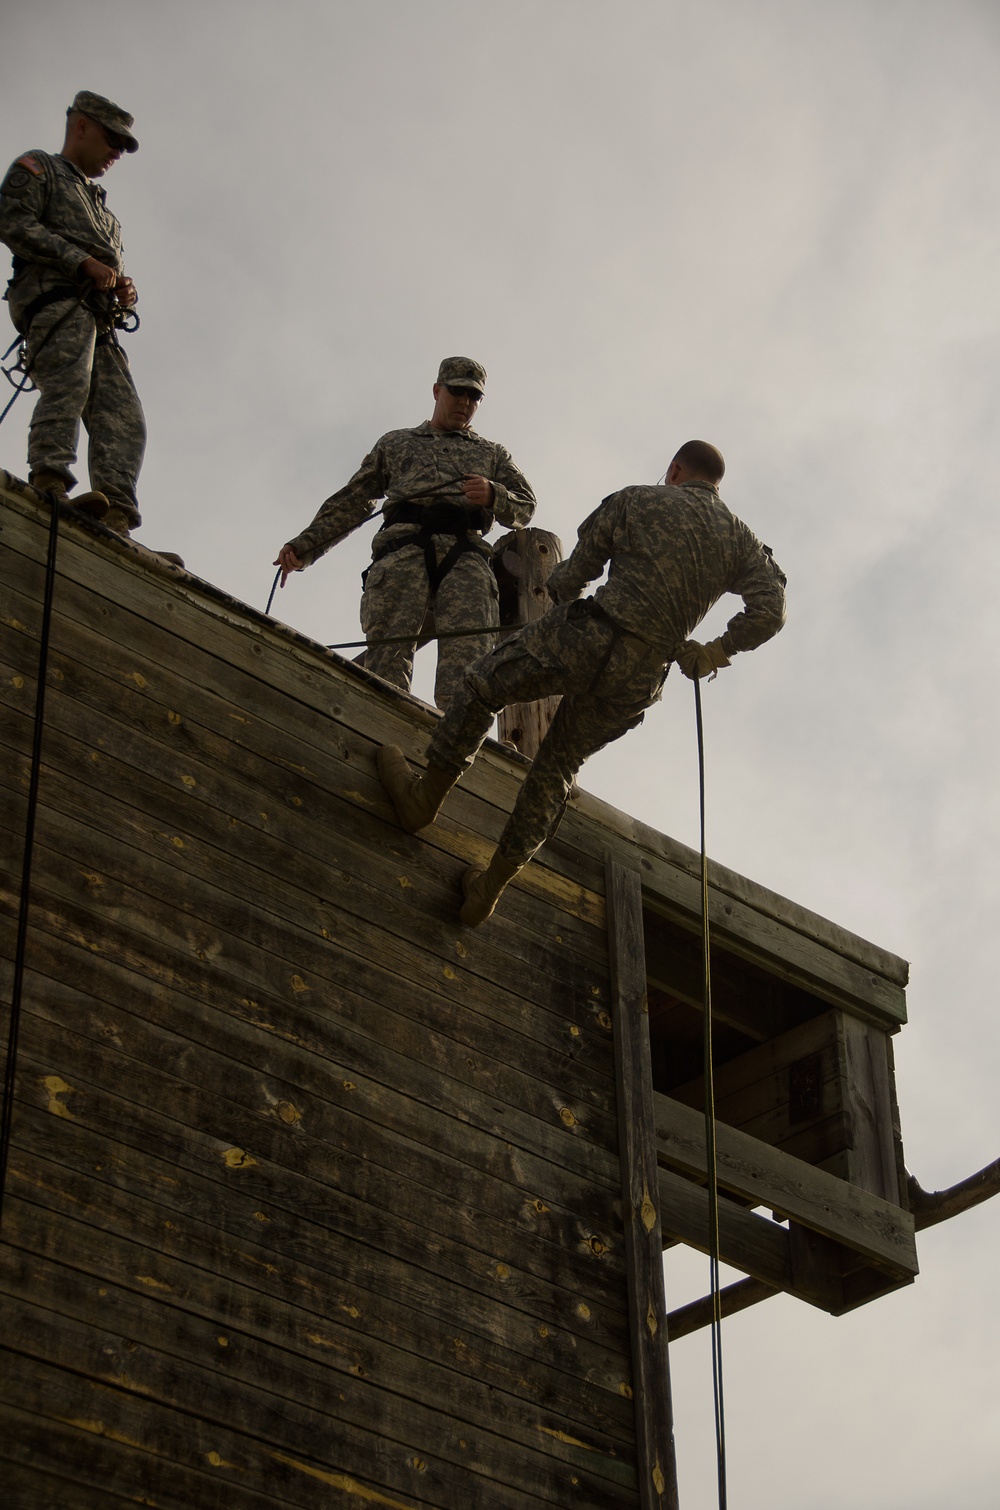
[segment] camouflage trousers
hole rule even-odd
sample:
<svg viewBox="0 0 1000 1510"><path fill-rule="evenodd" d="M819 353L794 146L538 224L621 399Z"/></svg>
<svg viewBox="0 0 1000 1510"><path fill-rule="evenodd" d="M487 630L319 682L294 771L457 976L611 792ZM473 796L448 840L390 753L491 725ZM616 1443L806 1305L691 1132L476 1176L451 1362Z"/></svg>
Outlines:
<svg viewBox="0 0 1000 1510"><path fill-rule="evenodd" d="M369 644L365 659L366 667L394 685L409 691L415 651L428 610L432 611L436 633L489 626L485 634L439 640L434 702L444 709L462 684L466 668L494 646L499 618L498 584L488 561L477 551L462 553L444 577L435 593L430 589L423 548L406 546L380 558L368 571L361 603L361 624ZM433 536L438 564L455 543L454 535Z"/></svg>
<svg viewBox="0 0 1000 1510"><path fill-rule="evenodd" d="M76 463L81 418L89 437L89 472L91 486L128 513L131 529L141 523L136 496L136 484L145 449L146 431L144 416L124 351L111 341L98 343L97 319L89 310L61 301L41 309L31 322L27 345L31 375L40 392L29 427L28 460L30 472L50 471L64 477L69 487L77 481L71 468Z"/></svg>
<svg viewBox="0 0 1000 1510"><path fill-rule="evenodd" d="M642 722L645 709L660 698L667 669L659 652L636 636L620 629L588 599L555 609L496 648L467 670L462 687L449 705L430 743L427 761L455 773L470 767L497 713L506 705L563 694L555 718L523 783L499 842L499 850L511 864L523 865L556 828L581 765L591 755Z"/></svg>

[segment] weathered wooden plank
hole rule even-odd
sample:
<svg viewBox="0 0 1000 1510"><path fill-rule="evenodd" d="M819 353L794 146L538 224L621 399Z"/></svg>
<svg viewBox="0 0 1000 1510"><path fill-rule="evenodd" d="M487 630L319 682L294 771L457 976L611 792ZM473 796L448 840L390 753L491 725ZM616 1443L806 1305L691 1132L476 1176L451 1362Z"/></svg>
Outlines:
<svg viewBox="0 0 1000 1510"><path fill-rule="evenodd" d="M357 1472L367 1467L366 1455L392 1443L397 1461L408 1449L457 1469L450 1478L479 1473L503 1490L534 1494L540 1484L553 1483L552 1503L566 1502L558 1486L572 1474L578 1497L593 1501L598 1484L611 1503L635 1484L634 1468L611 1448L569 1437L561 1427L501 1435L505 1420L477 1424L464 1412L427 1404L414 1389L414 1370L397 1381L375 1378L360 1361L335 1368L333 1338L329 1364L293 1358L237 1329L229 1329L220 1344L218 1327L167 1309L156 1300L118 1291L111 1307L92 1303L86 1284L69 1269L41 1262L27 1287L23 1260L8 1277L5 1304L9 1347L179 1409L198 1412L208 1421L235 1428L265 1444L301 1449L311 1436L324 1444L327 1459ZM393 1486L404 1491L413 1486L399 1475ZM25 1288L35 1291L36 1300L23 1298ZM453 1487L448 1502L462 1504ZM456 1451L457 1439L465 1438L466 1448Z"/></svg>
<svg viewBox="0 0 1000 1510"><path fill-rule="evenodd" d="M316 702L318 677L302 666L328 664L308 643L226 599L220 604L208 588L195 593L185 584L170 583L169 594L133 569L111 573L93 550L65 551L64 575L132 609L184 637L197 648L205 642L205 615L231 630L226 643L257 674L270 675L309 704ZM824 985L829 999L845 1002L873 1018L894 1023L905 1019L901 990L882 977L766 914L714 889L710 903L717 937L748 957L770 959L789 977ZM690 925L697 912L697 880L652 854L642 859L648 883L668 908L677 908L679 920ZM364 686L367 722L377 702L377 715L389 724L406 723L408 737L403 741L390 731L381 736L401 742L409 752L410 732L430 715L415 705L410 718L410 705L390 697L372 698L370 688ZM566 838L571 837L594 859L594 824L586 813L574 814L571 808L563 825ZM337 717L362 683L350 682L364 673L337 666ZM12 528L18 547L37 560L41 555L40 533L25 520L20 529ZM508 781L507 763L492 754L478 763L470 784L473 788L499 770ZM626 858L633 850L634 837L603 824L609 843ZM538 866L535 874L542 877L545 867Z"/></svg>
<svg viewBox="0 0 1000 1510"><path fill-rule="evenodd" d="M75 586L81 590L86 608L80 610L84 623L103 615L118 644L133 647L155 630L158 654L168 645L173 654L182 640L185 655L208 686L239 689L232 695L239 707L254 716L261 701L268 705L280 697L284 718L294 720L297 702L325 732L319 745L328 747L330 718L362 735L371 748L382 742L398 742L408 755L421 757L436 714L284 627L218 595L206 585L194 592L188 584L171 581L168 590L128 568L123 571L90 551L68 549L63 554L59 603L65 603ZM465 863L485 856L496 841L524 773L523 762L491 747L449 801L449 812L459 810L474 793L488 796L486 806L473 802L474 820L465 831L451 828L447 815L428 841L454 851ZM603 928L603 902L539 863L526 873L525 887L538 898L548 897L584 914L588 906L596 912L590 921ZM133 671L149 684L151 664L137 652ZM33 531L27 530L22 543L28 555L39 548ZM135 622L124 623L126 614L144 622L137 635ZM104 600L95 611L95 598ZM384 793L376 799L384 807Z"/></svg>
<svg viewBox="0 0 1000 1510"><path fill-rule="evenodd" d="M719 1118L769 1142L780 1142L793 1133L805 1130L805 1126L843 1110L842 1087L842 1052L838 1044L839 1025L845 1015L835 1010L827 1011L762 1044L716 1067L714 1074L716 1108ZM793 1108L790 1076L793 1066L807 1062L812 1070L810 1105ZM670 1090L671 1098L701 1108L704 1093L701 1075Z"/></svg>
<svg viewBox="0 0 1000 1510"><path fill-rule="evenodd" d="M343 1180L344 1160L360 1152L369 1171L381 1170L385 1193L397 1192L396 1207L401 1207L405 1192L416 1210L431 1202L428 1223L439 1220L433 1198L451 1191L477 1209L483 1230L496 1242L541 1244L536 1259L545 1273L554 1262L565 1263L578 1285L615 1286L623 1275L620 1245L609 1236L618 1222L616 1193L575 1178L477 1129L408 1099L406 1095L357 1077L349 1066L310 1073L308 1056L299 1056L305 1070L290 1081L276 1071L259 1072L119 1012L110 1039L99 1030L77 1033L76 1003L66 997L62 1014L41 1018L32 1010L25 1011L24 1053L73 1078L75 1090L88 1086L127 1103L135 1102L200 1132L256 1148L269 1137L273 1159L299 1173L314 1167L319 1179L332 1159Z"/></svg>
<svg viewBox="0 0 1000 1510"><path fill-rule="evenodd" d="M102 1405L115 1405L115 1390L88 1388L85 1398L86 1415L78 1411L67 1421L0 1402L0 1458L4 1473L20 1473L26 1485L25 1498L17 1510L79 1510L121 1501L101 1498L109 1484L124 1493L124 1502L164 1510L277 1510L283 1506L301 1507L302 1499L278 1492L277 1474L266 1474L268 1487L258 1490L243 1483L215 1447L208 1450L199 1465L191 1469L156 1452L157 1443L132 1438L100 1413ZM64 1487L62 1496L46 1501L39 1492L46 1479L37 1464L44 1464ZM329 1490L324 1510L345 1510L350 1500ZM40 1369L36 1389L43 1397L47 1383L61 1379L57 1371ZM435 1510L426 1502L408 1498L402 1510ZM161 1419L155 1409L150 1412L151 1423Z"/></svg>
<svg viewBox="0 0 1000 1510"><path fill-rule="evenodd" d="M96 1031L109 1034L121 997L121 967L129 968L129 988L142 1000L144 1014L197 1043L205 1043L248 1063L274 1064L272 1040L288 1043L323 1060L346 1058L368 1074L376 1068L371 1053L388 1043L434 1070L465 1078L480 1094L518 1105L538 1118L556 1119L572 1134L569 1118L587 1130L593 1116L605 1119L604 1080L583 1076L570 1056L547 1055L541 1044L528 1048L517 1034L497 1040L473 1013L463 1014L433 995L399 983L389 973L371 970L353 983L367 994L350 991L338 981L336 988L290 993L290 999L235 996L227 980L199 961L178 961L142 941L145 958L134 961L120 924L103 924L100 950L67 946L67 939L80 938L90 919L80 907L52 910L55 900L46 896L44 912L38 910L31 938L31 963L35 971L34 997L40 1011L59 984L83 990L92 1001ZM489 1041L498 1053L510 1045L520 1057L534 1056L540 1070L551 1075L547 1083L512 1068L521 1058L501 1063L482 1053L476 1042ZM0 919L0 940L10 933L11 923ZM364 1046L374 1040L376 1050Z"/></svg>
<svg viewBox="0 0 1000 1510"><path fill-rule="evenodd" d="M845 1016L842 1025L845 1079L845 1101L851 1125L851 1183L897 1204L901 1198L896 1150L893 1133L896 1118L892 1093L886 1035L864 1023Z"/></svg>
<svg viewBox="0 0 1000 1510"><path fill-rule="evenodd" d="M788 1232L778 1224L724 1198L719 1203L720 1260L777 1290L782 1290L833 1314L840 1314L844 1306L839 1273L832 1279L817 1267L794 1262ZM708 1254L709 1248L709 1215L707 1190L676 1173L661 1168L659 1174L661 1210L664 1234Z"/></svg>
<svg viewBox="0 0 1000 1510"><path fill-rule="evenodd" d="M675 1510L678 1500L667 1343L666 1308L663 1283L661 1225L656 1209L659 1193L653 1123L652 1088L642 929L641 888L639 874L609 860L607 868L607 897L612 980L616 1086L618 1100L623 1219L628 1271L628 1295L637 1441L637 1471L642 1510Z"/></svg>
<svg viewBox="0 0 1000 1510"><path fill-rule="evenodd" d="M611 1084L589 1068L588 1040L572 1022L555 1023L547 1043L521 1036L520 1029L528 1026L518 1000L512 1004L500 993L485 995L455 968L424 964L424 983L398 979L390 969L341 948L337 942L281 931L278 955L262 957L242 939L222 938L198 919L175 913L170 926L144 931L135 909L149 911L153 901L145 893L121 892L133 906L128 916L135 928L117 921L110 906L91 899L101 894L91 865L68 879L61 861L59 897L36 883L31 930L40 963L60 955L60 945L68 939L87 956L77 967L89 970L99 959L107 962L114 1002L114 970L124 968L143 977L159 989L185 994L200 1007L236 1016L269 1034L328 1048L334 1023L343 1018L372 1037L370 1002L384 1002L392 1012L434 1032L431 1049L450 1038L459 1044L471 1072L483 1045L491 1046L495 1056L512 1047L511 1065L523 1066L525 1080L533 1066L550 1077L541 1090L525 1089L525 1098L542 1114L546 1096L554 1113L571 1133L567 1111L581 1124L581 1137L596 1132L603 1143ZM10 882L0 907L12 907ZM507 1089L517 1075L503 1077Z"/></svg>
<svg viewBox="0 0 1000 1510"><path fill-rule="evenodd" d="M613 1188L618 1161L608 1148L592 1141L593 1121L600 1121L588 1101L517 1072L510 1066L443 1036L435 1040L409 1016L397 982L383 1000L351 1003L367 1031L358 1032L341 1020L342 1001L319 1003L314 1011L303 1007L270 1023L246 1001L218 1006L151 983L132 982L128 1013L121 1012L121 979L116 967L100 956L66 948L62 941L36 929L31 938L30 1001L35 1014L57 1022L71 1021L75 1030L103 1042L111 1033L121 1042L141 1009L141 1020L167 1028L178 1038L223 1054L259 1072L319 1090L344 1066L379 1085L400 1088L455 1118L500 1132L505 1140L539 1154L599 1185ZM0 949L10 929L8 919L0 919ZM504 1107L523 1108L527 1117L510 1117Z"/></svg>
<svg viewBox="0 0 1000 1510"><path fill-rule="evenodd" d="M218 1277L222 1289L235 1285L260 1292L264 1305L305 1306L319 1316L346 1316L365 1329L377 1329L383 1316L391 1338L417 1332L430 1321L446 1352L450 1341L461 1356L496 1358L503 1377L516 1377L528 1398L556 1401L580 1399L578 1418L584 1426L622 1423L616 1413L629 1387L628 1357L564 1329L544 1302L525 1312L519 1272L483 1266L475 1278L457 1266L447 1249L433 1269L422 1267L413 1254L374 1249L359 1236L356 1241L320 1227L310 1217L297 1224L230 1200L221 1211L214 1189L192 1177L170 1175L167 1162L148 1164L108 1139L77 1132L71 1145L40 1134L30 1107L24 1114L39 1155L15 1151L11 1187L70 1236L81 1225L92 1227L111 1254L132 1242L149 1251L131 1272L129 1282L172 1296L177 1304L185 1304L192 1284L185 1270L191 1265ZM62 1165L45 1156L60 1152Z"/></svg>
<svg viewBox="0 0 1000 1510"><path fill-rule="evenodd" d="M831 1239L904 1273L916 1273L917 1263L913 1218L899 1207L814 1168L721 1123L717 1129L717 1176L721 1187L767 1207ZM657 1093L653 1096L658 1158L670 1168L707 1177L704 1119L701 1113Z"/></svg>
<svg viewBox="0 0 1000 1510"><path fill-rule="evenodd" d="M29 1464L13 1462L6 1458L4 1448L0 1445L0 1482L3 1486L5 1510L39 1510L43 1507L70 1507L74 1510L103 1510L107 1507L119 1507L137 1504L153 1505L159 1502L150 1499L137 1489L130 1490L124 1485L98 1487L82 1483L76 1476L66 1477ZM18 1429L19 1422L6 1423L0 1410L0 1429ZM46 1456L43 1452L36 1455L35 1461Z"/></svg>
<svg viewBox="0 0 1000 1510"><path fill-rule="evenodd" d="M93 1470L114 1461L116 1480L146 1485L173 1510L223 1510L229 1503L241 1510L264 1510L272 1504L297 1506L302 1510L329 1510L332 1489L340 1489L339 1505L350 1505L349 1481L370 1492L374 1504L407 1510L436 1510L461 1504L446 1497L450 1473L434 1460L412 1452L413 1466L407 1469L401 1450L375 1437L369 1438L370 1456L353 1472L345 1459L330 1458L340 1445L315 1437L297 1449L292 1431L284 1444L264 1444L238 1430L180 1409L22 1354L15 1383L9 1371L0 1375L0 1398L7 1407L54 1425L56 1436L60 1424L74 1428L64 1440L69 1453L90 1457ZM535 1501L498 1492L497 1501L512 1510L541 1510ZM423 1493L407 1493L386 1482L385 1474L407 1478ZM177 1498L172 1483L186 1484L191 1498ZM36 1437L43 1445L50 1432L36 1428ZM90 1438L102 1439L96 1452ZM126 1451L108 1450L112 1442Z"/></svg>
<svg viewBox="0 0 1000 1510"><path fill-rule="evenodd" d="M718 1293L719 1311L722 1319L748 1308L779 1293L776 1289L756 1279L746 1278L723 1287ZM668 1313L668 1325L670 1340L676 1340L713 1323L716 1315L716 1297L710 1294Z"/></svg>
<svg viewBox="0 0 1000 1510"><path fill-rule="evenodd" d="M165 969L170 985L194 974L191 995L200 1000L199 963L224 990L257 1001L295 1002L300 997L319 1004L356 984L355 975L391 975L395 956L372 968L345 946L344 933L357 933L345 942L361 949L365 932L347 928L332 905L318 915L332 925L329 940L320 938L321 924L312 935L294 931L265 913L249 914L191 878L153 861L136 876L143 890L118 881L112 872L122 865L120 849L103 842L104 867L95 869L97 844L88 830L78 866L66 863L41 844L37 873L40 888L45 871L51 923L42 915L40 926L50 927L56 936L64 915L79 915L78 945L116 955L129 967L152 976ZM490 1045L490 1025L481 1021L495 1012L519 1028L526 1020L519 1001L511 1003L499 992L480 992L475 977L465 976L458 956L454 967L413 951L408 960L410 967L390 996L397 1010L404 1010L409 973L424 977L415 986L430 988L456 1011L464 1009L463 986L468 987L473 1013L466 1031L479 1021L482 1044ZM588 1072L589 1053L585 1035L574 1033L574 1022L552 1022L548 1046L555 1049L561 1038L565 1055L567 1096L580 1096L598 1107L605 1094ZM156 905L155 881L160 879L177 904L168 911ZM123 926L106 947L102 928L106 919L121 918ZM253 928L250 940L237 932L240 917ZM530 1061L534 1046L526 1040L519 1062ZM59 847L71 847L65 836Z"/></svg>
<svg viewBox="0 0 1000 1510"><path fill-rule="evenodd" d="M62 1053L37 1045L30 1021L26 1027L18 1107L64 1108L75 1127L61 1129L54 1148L69 1158L68 1144L81 1127L104 1131L131 1149L133 1160L158 1152L173 1168L172 1187L185 1175L205 1170L222 1216L229 1212L238 1229L252 1231L264 1209L265 1244L279 1231L291 1235L306 1218L317 1227L398 1255L411 1251L415 1263L481 1284L483 1275L503 1270L504 1296L533 1310L541 1302L544 1316L617 1347L623 1344L624 1322L616 1311L620 1268L612 1245L538 1198L512 1197L501 1183L481 1181L474 1185L467 1171L443 1158L407 1150L404 1139L378 1143L348 1115L322 1125L322 1115L301 1098L256 1111L224 1097L186 1096L179 1077L157 1077L135 1061L100 1060L82 1040L68 1034ZM383 1161L386 1147L400 1149L400 1171ZM49 1131L36 1126L30 1146L48 1150L36 1140ZM588 1313L582 1324L576 1308L586 1297Z"/></svg>
<svg viewBox="0 0 1000 1510"><path fill-rule="evenodd" d="M86 1220L104 1227L106 1201L119 1231L130 1234L130 1202L150 1201L159 1206L161 1223L198 1222L204 1261L211 1268L221 1233L252 1247L258 1266L294 1261L365 1286L379 1273L378 1290L390 1283L435 1316L618 1392L626 1365L624 1327L589 1288L564 1284L567 1264L555 1253L548 1276L533 1273L540 1256L508 1240L490 1250L475 1211L437 1218L438 1225L465 1232L469 1241L428 1231L423 1222L391 1209L392 1191L378 1170L365 1179L364 1159L338 1163L336 1187L274 1164L264 1151L275 1141L263 1131L254 1154L151 1115L136 1118L166 1139L165 1157L160 1157L149 1133L129 1133L141 1146L97 1133L83 1122L38 1112L28 1098L44 1091L65 1105L65 1093L52 1093L47 1070L34 1087L28 1078L16 1112L13 1168L26 1159L22 1193L46 1205L69 1194L86 1201ZM87 1102L109 1118L119 1113L115 1102L88 1092ZM27 1149L48 1163L37 1170ZM116 1190L128 1199L112 1200ZM83 1097L77 1089L75 1111Z"/></svg>
<svg viewBox="0 0 1000 1510"><path fill-rule="evenodd" d="M268 832L284 814L315 817L332 810L370 845L374 816L385 820L384 840L387 850L433 858L453 876L456 860L468 861L485 846L476 829L456 827L454 842L447 842L453 803L450 799L444 821L415 842L398 829L374 770L375 742L326 719L323 751L306 742L321 736L296 724L296 703L275 693L274 724L246 714L238 701L227 702L190 679L198 671L183 663L182 647L161 635L153 649L180 662L175 673L143 662L145 672L129 670L134 662L116 642L102 639L83 623L67 625L63 638L72 637L66 654L53 646L51 678L55 692L80 706L75 714L55 708L49 723L72 718L77 732L94 746L76 771L84 780L101 781L100 765L108 754L107 734L117 734L119 752L124 762L165 775L173 784L174 803L179 792L192 801L208 800L225 809L228 794L236 792L238 822ZM509 941L529 964L540 948L543 968L553 929L561 932L560 954L581 952L602 962L607 954L602 932L561 914L549 921L549 903L543 903L540 917L525 908L528 927ZM22 634L6 636L5 653L15 673L31 686L36 656L35 642ZM96 710L122 721L122 730L105 730ZM473 817L483 806L476 797L469 803ZM264 806L271 821L257 821ZM5 691L14 706L17 700L9 687ZM350 807L331 805L331 797Z"/></svg>
<svg viewBox="0 0 1000 1510"><path fill-rule="evenodd" d="M63 1210L55 1221L52 1211L15 1198L4 1234L11 1251L27 1255L30 1273L40 1258L70 1265L86 1278L98 1316L118 1318L118 1290L149 1297L210 1326L213 1336L234 1328L277 1350L336 1368L348 1368L395 1388L416 1369L420 1399L495 1428L510 1419L512 1432L551 1435L560 1421L574 1438L586 1437L629 1461L633 1454L634 1430L631 1404L623 1397L598 1389L580 1376L571 1378L456 1326L454 1316L432 1315L396 1296L396 1275L386 1262L381 1278L386 1294L372 1287L381 1277L370 1269L365 1286L323 1276L297 1263L283 1286L273 1278L271 1264L261 1290L261 1266L223 1255L219 1234L213 1244L214 1273L198 1264L202 1245L186 1242L183 1258L172 1257L147 1229L144 1204L134 1235L94 1228ZM28 1278L25 1298L38 1299Z"/></svg>
<svg viewBox="0 0 1000 1510"><path fill-rule="evenodd" d="M893 1028L906 1021L904 989L733 898L710 891L710 925L718 945L837 1005ZM650 908L689 928L700 912L700 888L696 879L680 873L664 863L650 860L645 880ZM629 848L624 839L619 843L623 855Z"/></svg>
<svg viewBox="0 0 1000 1510"><path fill-rule="evenodd" d="M385 1047L372 1030L361 1036L332 1022L321 1030L325 1054L392 1086L406 1067L411 1082L408 1094L470 1121L478 1121L518 1145L610 1186L615 1183L606 1149L613 1139L609 1117L579 1094L580 1075L572 1072L573 1061L567 1054L558 1073L568 1081L565 1092L559 1083L522 1089L518 1098L534 1102L528 1118L512 1105L506 1111L496 1103L497 1083L485 1088L482 1099L469 1089L469 1050L438 1043L435 1070L425 1069L394 1047ZM135 856L140 881L148 890L140 894L114 884L108 871L123 868L120 844L72 818L53 820L50 814L42 829L58 845L56 854L41 845L36 873L39 886L49 879L90 902L93 923L102 920L108 907L114 907L120 921L132 929L134 951L141 956L144 946L136 930L151 927L138 913L147 911L159 878L177 903L186 902L188 912L197 911L190 898L205 899L198 884ZM241 990L270 985L274 995L289 981L291 998L315 999L328 1020L331 1015L327 995L324 979L331 953L330 944L276 924L262 940L268 955L234 937L230 921L229 940L238 956L252 955L253 976L245 967L236 977ZM417 1032L399 1021L399 1012L407 1012L410 992L388 972L382 973L381 997L397 1008L399 1035L390 1041L401 1046L417 1042ZM492 1078L514 1093L525 1077L517 1069L498 1067ZM241 910L245 933L263 933L260 914L255 915L249 900ZM492 1048L491 1025L481 1019L465 1034ZM464 1067L464 1084L439 1080L445 1062ZM534 1046L524 1042L515 1064L531 1058ZM201 1006L201 984L196 972L190 988ZM210 916L218 896L199 910L203 921ZM77 862L70 877L64 875L67 858ZM196 1034L200 1012L188 1017ZM212 938L215 952L221 954L219 933ZM222 896L220 922L230 899ZM566 1043L574 1044L574 1035L565 1032ZM271 959L270 948L283 951ZM116 826L111 818L101 828ZM350 967L343 974L352 979Z"/></svg>
<svg viewBox="0 0 1000 1510"><path fill-rule="evenodd" d="M715 947L712 962L712 1002L714 1023L730 1024L757 1043L777 1037L823 1009L814 996L741 959ZM693 1007L700 1015L704 993L704 968L699 935L666 923L659 915L648 911L643 918L648 982Z"/></svg>
<svg viewBox="0 0 1000 1510"><path fill-rule="evenodd" d="M215 768L186 758L177 749L146 741L127 725L85 705L53 698L46 738L58 753L60 724L79 706L82 719L79 747L66 746L65 765L80 783L94 787L104 802L109 787L152 810L168 829L155 834L155 849L161 852L177 839L195 838L206 828L223 829L215 860L238 874L249 866L295 882L294 859L298 856L303 871L312 871L322 896L341 874L353 878L357 889L341 888L340 905L345 917L366 931L375 912L400 950L418 942L453 957L461 944L465 968L513 989L520 980L505 946L501 952L489 935L474 937L456 924L456 862L387 823L373 848L372 818L309 784L274 767L272 778L283 790L262 812L261 791L252 783L236 783L224 774L229 762L221 755ZM605 1008L606 972L571 953L568 959L562 954L562 933L549 940L522 941L516 953L530 972L536 1006L563 1008L571 1000L583 1003L582 1026L586 1031ZM116 763L114 749L145 744L136 758L148 773L136 792L137 766ZM13 701L16 692L0 682L0 700ZM213 786L235 793L228 805ZM27 713L27 681L19 696ZM28 739L28 723L20 727L21 740Z"/></svg>

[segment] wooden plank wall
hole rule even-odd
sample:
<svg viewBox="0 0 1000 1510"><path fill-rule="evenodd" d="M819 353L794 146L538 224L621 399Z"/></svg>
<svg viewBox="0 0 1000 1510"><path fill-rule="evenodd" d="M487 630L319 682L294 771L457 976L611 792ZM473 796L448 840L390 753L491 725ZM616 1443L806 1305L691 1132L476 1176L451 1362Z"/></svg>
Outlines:
<svg viewBox="0 0 1000 1510"><path fill-rule="evenodd" d="M65 525L60 546L17 1099L0 1267L6 1357L0 1373L0 1447L10 1506L152 1504L166 1509L340 1506L630 1510L638 1504L602 878L586 859L576 878L535 865L488 926L473 932L456 925L458 875L495 842L519 777L510 762L487 761L455 792L429 841L398 830L374 775L374 746L390 738L420 753L431 717L280 630L232 609L78 524ZM1 988L8 999L35 686L46 516L13 501L0 512Z"/></svg>

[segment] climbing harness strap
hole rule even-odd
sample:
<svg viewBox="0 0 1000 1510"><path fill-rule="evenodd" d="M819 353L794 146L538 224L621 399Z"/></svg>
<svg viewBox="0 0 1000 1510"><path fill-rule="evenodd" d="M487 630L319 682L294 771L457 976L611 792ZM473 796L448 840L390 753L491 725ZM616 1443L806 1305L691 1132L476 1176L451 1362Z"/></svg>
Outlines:
<svg viewBox="0 0 1000 1510"><path fill-rule="evenodd" d="M36 386L31 380L31 371L42 351L69 317L82 306L86 306L99 320L109 325L96 336L95 349L109 345L120 348L117 332L132 333L139 329L140 319L134 308L128 309L111 304L106 308L96 308L88 302L96 290L80 290L69 284L55 286L39 295L25 308L18 328L20 333L4 354L3 362L18 348L18 357L11 367L1 369L15 390L0 416L1 425L20 393L35 391ZM42 338L31 360L27 360L27 338L31 323L40 311L54 303L73 301Z"/></svg>
<svg viewBox="0 0 1000 1510"><path fill-rule="evenodd" d="M68 300L83 302L80 289L73 284L60 284L40 293L25 307L16 323L22 337L27 338L32 322L38 313L52 304Z"/></svg>
<svg viewBox="0 0 1000 1510"><path fill-rule="evenodd" d="M436 594L445 577L464 554L476 553L488 562L491 558L491 550L483 541L470 538L470 531L487 532L495 521L492 512L484 508L469 508L447 503L420 505L406 501L387 505L383 510L384 522L379 532L398 524L412 524L417 526L416 533L384 544L380 547L377 534L374 545L375 560L372 565L402 549L415 546L423 549L425 567L432 594ZM454 535L455 539L439 564L434 538L442 534ZM363 585L372 569L370 565L362 574Z"/></svg>

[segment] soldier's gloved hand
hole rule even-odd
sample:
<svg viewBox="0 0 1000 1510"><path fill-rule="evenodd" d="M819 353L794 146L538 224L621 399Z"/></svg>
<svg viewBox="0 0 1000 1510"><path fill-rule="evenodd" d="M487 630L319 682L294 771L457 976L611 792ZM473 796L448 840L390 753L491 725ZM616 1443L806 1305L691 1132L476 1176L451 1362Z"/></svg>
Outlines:
<svg viewBox="0 0 1000 1510"><path fill-rule="evenodd" d="M688 678L695 680L715 674L718 670L732 664L722 648L721 639L716 639L704 645L694 640L687 640L677 654L676 661L682 671Z"/></svg>

